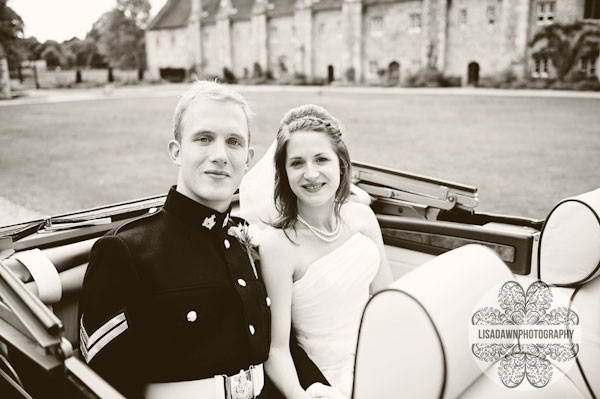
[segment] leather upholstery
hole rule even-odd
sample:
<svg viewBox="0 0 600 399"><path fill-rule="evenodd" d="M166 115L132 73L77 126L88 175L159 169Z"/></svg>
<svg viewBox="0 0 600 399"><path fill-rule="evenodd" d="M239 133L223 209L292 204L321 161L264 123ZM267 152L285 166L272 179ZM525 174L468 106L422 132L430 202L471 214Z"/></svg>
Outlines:
<svg viewBox="0 0 600 399"><path fill-rule="evenodd" d="M388 290L373 297L365 309L362 322L357 351L354 393L354 398L393 397L395 392L406 397L456 397L468 386L478 378L481 372L472 358L468 341L470 316L482 295L495 285L512 278L512 274L506 265L488 248L477 245L468 245L443 254L415 269L391 285Z"/></svg>
<svg viewBox="0 0 600 399"><path fill-rule="evenodd" d="M580 317L582 339L576 363L560 378L564 371L555 366L553 383L544 388L525 391L506 388L492 381L475 365L468 340L469 317L484 291L496 284L520 277L512 275L506 266L490 251L480 246L468 246L456 249L439 256L403 276L385 291L373 297L365 309L360 330L355 369L354 399L410 397L479 398L525 398L548 397L591 398L600 396L600 279L596 278L600 273L600 189L560 202L547 218L541 236L538 257L540 270L533 275L548 283L563 286L551 288L572 297L572 308Z"/></svg>

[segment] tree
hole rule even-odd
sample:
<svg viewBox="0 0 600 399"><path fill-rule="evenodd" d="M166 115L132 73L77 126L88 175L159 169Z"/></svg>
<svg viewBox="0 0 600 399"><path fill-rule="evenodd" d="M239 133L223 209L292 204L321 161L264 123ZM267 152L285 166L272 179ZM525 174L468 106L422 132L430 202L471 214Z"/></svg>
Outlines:
<svg viewBox="0 0 600 399"><path fill-rule="evenodd" d="M89 68L102 68L106 67L106 63L103 57L99 52L97 45L95 41L89 37L87 37L81 42L81 46L79 50L79 55L81 64Z"/></svg>
<svg viewBox="0 0 600 399"><path fill-rule="evenodd" d="M82 79L81 68L86 66L86 56L85 51L84 42L76 37L69 40L62 43L61 47L65 56L67 67L71 68L75 67L75 83L81 83Z"/></svg>
<svg viewBox="0 0 600 399"><path fill-rule="evenodd" d="M22 39L19 41L19 45L21 52L22 59L32 61L41 59L41 54L43 50L43 44L39 42L36 37L31 37Z"/></svg>
<svg viewBox="0 0 600 399"><path fill-rule="evenodd" d="M80 57L79 56L80 49L82 41L78 37L74 37L61 43L61 49L64 56L65 62L64 67L69 69L80 66L78 62Z"/></svg>
<svg viewBox="0 0 600 399"><path fill-rule="evenodd" d="M102 38L110 30L106 27L112 11L103 14L95 21L90 32L87 33L86 39L92 40L97 49L98 53L102 59L104 67L108 70L107 79L109 83L113 81L113 78L111 60L108 56L110 43L109 42L110 38ZM96 57L94 57L92 61L96 61Z"/></svg>
<svg viewBox="0 0 600 399"><path fill-rule="evenodd" d="M106 59L99 49L100 35L100 29L104 21L105 17L103 14L93 25L91 30L88 32L84 41L87 55L86 65L92 68L107 68L108 64Z"/></svg>
<svg viewBox="0 0 600 399"><path fill-rule="evenodd" d="M128 69L132 67L133 61L132 56L136 53L134 44L133 52L131 44L133 38L131 34L132 23L126 19L122 11L116 8L104 14L101 23L98 27L99 35L98 47L100 52L105 56L110 66Z"/></svg>
<svg viewBox="0 0 600 399"><path fill-rule="evenodd" d="M142 80L144 72L146 68L145 37L145 30L147 26L150 14L151 6L148 0L117 0L117 8L122 11L126 18L135 22L138 29L137 34L142 39L138 42L137 49L137 58L138 80Z"/></svg>
<svg viewBox="0 0 600 399"><path fill-rule="evenodd" d="M47 64L48 68L55 68L60 67L66 63L65 57L62 51L62 49L59 43L53 40L48 40L42 45L43 49L41 53L41 58L45 60Z"/></svg>
<svg viewBox="0 0 600 399"><path fill-rule="evenodd" d="M126 18L134 21L137 26L142 29L146 29L150 13L151 6L148 0L117 0L117 8L122 11Z"/></svg>
<svg viewBox="0 0 600 399"><path fill-rule="evenodd" d="M0 0L0 42L4 49L7 59L10 68L15 68L20 66L21 59L21 54L19 46L19 41L23 34L24 23L21 18L12 8L7 6L7 0Z"/></svg>
<svg viewBox="0 0 600 399"><path fill-rule="evenodd" d="M148 0L117 0L117 7L103 15L94 26L99 35L98 46L99 50L106 58L110 66L125 69L137 68L140 81L143 77L143 72L146 66L145 41L145 28L148 20L150 5Z"/></svg>
<svg viewBox="0 0 600 399"><path fill-rule="evenodd" d="M43 46L36 38L32 36L32 37L21 39L19 45L22 59L29 60L32 71L34 81L36 89L39 89L40 87L37 68L35 61L41 59L41 54L43 50Z"/></svg>
<svg viewBox="0 0 600 399"><path fill-rule="evenodd" d="M573 69L579 59L586 57L597 58L600 39L600 25L589 22L573 22L575 23L563 24L556 23L544 27L534 35L531 41L530 46L535 49L533 53L533 58L545 57L551 60L556 72L556 76L559 81L563 81Z"/></svg>

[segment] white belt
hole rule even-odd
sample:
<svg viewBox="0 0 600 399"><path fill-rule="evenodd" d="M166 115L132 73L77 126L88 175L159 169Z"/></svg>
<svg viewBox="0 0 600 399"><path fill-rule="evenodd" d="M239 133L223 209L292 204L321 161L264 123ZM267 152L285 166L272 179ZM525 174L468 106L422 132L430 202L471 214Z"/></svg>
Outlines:
<svg viewBox="0 0 600 399"><path fill-rule="evenodd" d="M205 399L251 399L257 397L260 393L264 385L264 377L263 364L255 366L250 366L249 370L242 370L237 374L232 376L222 375L217 375L211 378L188 381L148 384L145 391L145 397L148 399L188 399L192 398Z"/></svg>

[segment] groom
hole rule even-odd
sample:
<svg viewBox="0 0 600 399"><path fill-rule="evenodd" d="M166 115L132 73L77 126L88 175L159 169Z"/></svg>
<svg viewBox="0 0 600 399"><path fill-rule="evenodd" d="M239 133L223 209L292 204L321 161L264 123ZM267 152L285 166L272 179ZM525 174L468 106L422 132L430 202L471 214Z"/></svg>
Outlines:
<svg viewBox="0 0 600 399"><path fill-rule="evenodd" d="M252 160L254 151L250 146L249 122L251 111L241 95L225 86L212 82L197 82L181 96L174 113L174 138L168 146L171 159L179 168L177 186L171 188L162 210L121 225L96 242L91 252L79 308L81 355L90 366L125 396L153 398L170 397L236 398L276 396L274 389L264 388L263 362L268 358L270 342L270 302L260 275L249 255L245 220L231 216L232 198ZM299 348L292 348L300 377L306 387L316 382L328 383L317 368Z"/></svg>

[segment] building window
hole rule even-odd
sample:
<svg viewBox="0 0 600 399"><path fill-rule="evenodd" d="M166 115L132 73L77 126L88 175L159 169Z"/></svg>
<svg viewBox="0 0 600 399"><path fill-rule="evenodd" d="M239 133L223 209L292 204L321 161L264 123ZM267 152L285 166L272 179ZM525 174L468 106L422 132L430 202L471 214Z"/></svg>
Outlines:
<svg viewBox="0 0 600 399"><path fill-rule="evenodd" d="M600 0L585 0L584 17L586 19L600 19Z"/></svg>
<svg viewBox="0 0 600 399"><path fill-rule="evenodd" d="M278 37L278 30L276 26L271 26L269 29L269 36L271 40L276 41L277 41Z"/></svg>
<svg viewBox="0 0 600 399"><path fill-rule="evenodd" d="M465 8L463 8L459 10L459 26L462 30L463 29L466 27L467 23L467 9Z"/></svg>
<svg viewBox="0 0 600 399"><path fill-rule="evenodd" d="M414 33L420 32L421 30L421 14L419 13L414 13L409 15L409 32Z"/></svg>
<svg viewBox="0 0 600 399"><path fill-rule="evenodd" d="M421 66L421 61L417 59L413 59L412 62L412 71L415 72L419 70L420 70Z"/></svg>
<svg viewBox="0 0 600 399"><path fill-rule="evenodd" d="M554 23L555 3L556 2L552 1L550 2L541 2L537 3L536 13L537 15L537 21L538 25L546 25Z"/></svg>
<svg viewBox="0 0 600 399"><path fill-rule="evenodd" d="M171 46L174 46L176 42L176 38L175 34L172 34L171 37Z"/></svg>
<svg viewBox="0 0 600 399"><path fill-rule="evenodd" d="M318 35L322 37L325 33L325 23L323 22L322 21L319 25L318 31Z"/></svg>
<svg viewBox="0 0 600 399"><path fill-rule="evenodd" d="M583 57L579 59L579 71L583 73L584 75L588 77L592 77L596 76L596 62L597 58L587 57Z"/></svg>
<svg viewBox="0 0 600 399"><path fill-rule="evenodd" d="M372 76L376 76L378 73L378 65L377 61L370 61L369 64L369 74Z"/></svg>
<svg viewBox="0 0 600 399"><path fill-rule="evenodd" d="M160 47L160 39L158 36L156 39L156 46L157 48Z"/></svg>
<svg viewBox="0 0 600 399"><path fill-rule="evenodd" d="M532 73L532 77L537 78L548 78L548 67L549 61L547 57L537 57L534 61L534 69Z"/></svg>
<svg viewBox="0 0 600 399"><path fill-rule="evenodd" d="M487 9L487 17L488 23L489 25L493 25L495 23L496 19L496 10L494 6L488 6Z"/></svg>
<svg viewBox="0 0 600 399"><path fill-rule="evenodd" d="M369 69L370 73L375 74L377 73L378 65L377 61L370 61L369 64Z"/></svg>
<svg viewBox="0 0 600 399"><path fill-rule="evenodd" d="M383 17L381 16L374 16L370 18L369 23L369 29L371 36L378 37L383 35Z"/></svg>

